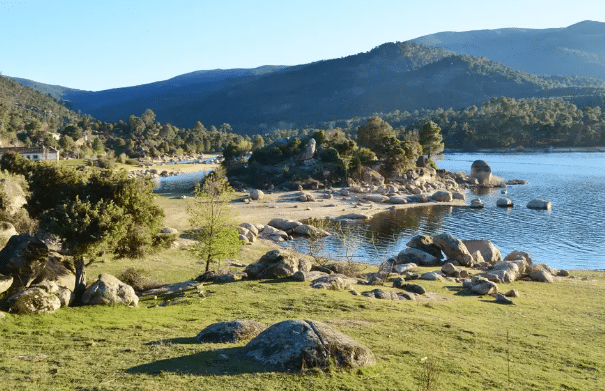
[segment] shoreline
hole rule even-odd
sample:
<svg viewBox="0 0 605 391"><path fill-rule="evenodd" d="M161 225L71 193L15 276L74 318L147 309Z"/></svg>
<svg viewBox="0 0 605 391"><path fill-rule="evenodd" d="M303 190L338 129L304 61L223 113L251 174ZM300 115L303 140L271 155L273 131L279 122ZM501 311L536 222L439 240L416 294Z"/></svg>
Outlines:
<svg viewBox="0 0 605 391"><path fill-rule="evenodd" d="M462 153L471 154L488 154L492 153L497 154L512 154L535 153L542 153L546 154L553 153L601 153L605 152L605 146L597 146L593 147L529 147L520 149L512 148L482 148L470 151L469 150L455 149L447 149L441 154L443 155L455 153L458 154Z"/></svg>

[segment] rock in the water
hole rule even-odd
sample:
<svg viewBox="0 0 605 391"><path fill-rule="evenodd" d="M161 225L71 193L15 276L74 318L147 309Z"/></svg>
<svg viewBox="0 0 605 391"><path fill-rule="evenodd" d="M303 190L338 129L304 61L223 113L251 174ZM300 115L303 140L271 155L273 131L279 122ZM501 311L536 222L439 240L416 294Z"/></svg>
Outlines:
<svg viewBox="0 0 605 391"><path fill-rule="evenodd" d="M528 182L524 180L516 179L512 180L508 180L506 183L506 185L524 185L528 184Z"/></svg>
<svg viewBox="0 0 605 391"><path fill-rule="evenodd" d="M138 306L138 297L132 287L122 282L112 275L106 274L100 274L97 282L96 282L84 292L82 299L83 305L98 305L121 304Z"/></svg>
<svg viewBox="0 0 605 391"><path fill-rule="evenodd" d="M16 314L30 314L49 313L53 312L61 307L61 301L55 294L47 292L45 289L38 287L33 287L22 291L10 297L8 301L9 305L9 312Z"/></svg>
<svg viewBox="0 0 605 391"><path fill-rule="evenodd" d="M452 236L452 235L444 233L433 237L433 244L439 248L445 253L448 261L455 261L464 266L473 266L473 259L471 254L461 240Z"/></svg>
<svg viewBox="0 0 605 391"><path fill-rule="evenodd" d="M499 198L496 203L497 206L500 207L508 208L509 207L513 207L514 205L514 204L511 199L505 198Z"/></svg>
<svg viewBox="0 0 605 391"><path fill-rule="evenodd" d="M302 224L295 227L292 232L293 234L307 236L316 238L330 236L331 234L324 230L311 225L306 224Z"/></svg>
<svg viewBox="0 0 605 391"><path fill-rule="evenodd" d="M268 368L286 371L296 371L312 368L326 368L332 364L339 368L354 368L362 366L375 364L375 359L371 351L348 336L322 323L310 320L287 320L273 325L264 331L245 346L242 350L243 354Z"/></svg>
<svg viewBox="0 0 605 391"><path fill-rule="evenodd" d="M285 250L277 249L268 252L259 259L256 263L248 265L244 271L247 275L249 279L269 279L289 277L301 269L301 261L291 253ZM310 271L310 266L307 270L302 271Z"/></svg>
<svg viewBox="0 0 605 391"><path fill-rule="evenodd" d="M492 172L491 168L488 163L482 160L477 160L472 163L471 168L470 178L475 179L481 184L489 184L491 180L492 176Z"/></svg>
<svg viewBox="0 0 605 391"><path fill-rule="evenodd" d="M484 208L484 205L480 198L476 198L472 200L471 199L470 208L479 209Z"/></svg>
<svg viewBox="0 0 605 391"><path fill-rule="evenodd" d="M266 225L262 230L259 235L260 238L264 239L268 239L277 242L284 241L288 239L288 233L268 225Z"/></svg>
<svg viewBox="0 0 605 391"><path fill-rule="evenodd" d="M465 199L465 195L463 193L459 192L452 192L452 196L454 200L460 200L464 201Z"/></svg>
<svg viewBox="0 0 605 391"><path fill-rule="evenodd" d="M498 262L502 261L502 255L501 253L490 240L463 240L463 242L469 252L473 254L478 251L480 252L482 257L484 261L492 264Z"/></svg>
<svg viewBox="0 0 605 391"><path fill-rule="evenodd" d="M232 321L226 321L212 324L202 330L196 337L196 341L199 343L232 343L253 338L257 336L268 327L267 325L253 320L234 320Z"/></svg>
<svg viewBox="0 0 605 391"><path fill-rule="evenodd" d="M311 287L317 289L342 290L348 290L352 289L357 284L357 280L346 276L341 274L335 273L337 274L332 274L318 278L312 281Z"/></svg>
<svg viewBox="0 0 605 391"><path fill-rule="evenodd" d="M532 209L547 210L551 210L552 205L550 201L543 200L539 199L533 199L535 200L531 200L527 205L527 208Z"/></svg>

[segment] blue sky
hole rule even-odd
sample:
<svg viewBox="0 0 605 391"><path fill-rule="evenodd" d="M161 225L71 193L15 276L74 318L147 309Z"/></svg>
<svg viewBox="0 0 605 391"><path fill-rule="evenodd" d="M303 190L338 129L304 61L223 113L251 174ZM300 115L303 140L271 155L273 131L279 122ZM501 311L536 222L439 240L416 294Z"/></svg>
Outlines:
<svg viewBox="0 0 605 391"><path fill-rule="evenodd" d="M182 0L160 1L152 0L0 1L0 72L4 75L26 78L45 83L89 90L97 90L142 84L165 79L196 70L239 68L249 68L265 65L292 65L345 56L367 51L383 43L407 40L442 31L462 31L511 27L530 28L548 28L565 27L583 20L605 21L605 6L601 0L535 0L481 1L473 0L443 1L429 0L303 0Z"/></svg>

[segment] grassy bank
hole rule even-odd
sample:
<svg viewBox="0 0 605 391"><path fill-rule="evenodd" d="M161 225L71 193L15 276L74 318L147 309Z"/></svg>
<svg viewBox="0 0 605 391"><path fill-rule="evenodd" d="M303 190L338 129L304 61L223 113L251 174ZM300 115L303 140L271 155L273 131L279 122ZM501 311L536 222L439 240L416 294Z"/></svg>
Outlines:
<svg viewBox="0 0 605 391"><path fill-rule="evenodd" d="M209 284L203 287L205 298L194 290L171 296L143 297L138 308L114 307L67 308L42 316L9 316L0 322L2 337L0 356L3 389L26 390L94 389L99 390L130 389L134 390L245 389L279 390L286 389L370 389L415 390L428 361L436 365L441 390L539 390L554 389L577 390L601 390L605 388L605 273L579 271L553 284L516 282L501 289L517 288L521 294L513 306L496 305L490 297L468 296L460 291L459 283L420 281L430 294L422 300L398 302L376 300L335 291L313 290L307 282L279 281L243 281L221 285ZM350 372L342 371L291 373L273 373L241 360L236 352L243 344L196 344L194 338L201 329L214 322L237 319L253 319L270 324L289 318L313 319L329 323L372 349L378 365ZM89 277L105 271L116 275L129 266L143 267L150 278L163 282L184 281L197 275L201 269L189 253L182 250L167 250L141 261L109 260L89 269ZM246 262L255 260L269 248L258 244L244 250L240 259ZM180 298L186 299L176 305L158 306ZM359 292L375 288L358 286ZM227 354L228 360L221 359L220 354Z"/></svg>

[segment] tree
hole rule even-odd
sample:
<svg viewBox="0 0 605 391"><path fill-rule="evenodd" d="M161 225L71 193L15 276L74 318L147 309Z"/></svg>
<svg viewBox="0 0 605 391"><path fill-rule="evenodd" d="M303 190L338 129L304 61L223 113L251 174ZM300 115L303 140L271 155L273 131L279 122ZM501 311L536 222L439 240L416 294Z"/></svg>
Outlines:
<svg viewBox="0 0 605 391"><path fill-rule="evenodd" d="M358 128L358 143L362 146L367 147L374 151L379 158L385 158L388 151L389 150L384 148L384 139L396 138L397 133L391 125L378 116L374 116L369 119L366 126L362 126Z"/></svg>
<svg viewBox="0 0 605 391"><path fill-rule="evenodd" d="M436 124L432 121L429 121L421 127L419 134L419 141L422 146L423 154L427 156L430 160L431 155L435 155L443 151L444 147L443 138L441 134L441 128Z"/></svg>
<svg viewBox="0 0 605 391"><path fill-rule="evenodd" d="M231 220L232 211L228 203L233 197L233 190L227 181L223 173L212 172L206 177L203 185L198 184L195 189L194 205L189 208L190 222L193 228L192 235L198 242L192 249L205 263L205 272L209 271L211 263L217 261L220 267L220 261L237 255L241 245L238 232Z"/></svg>

